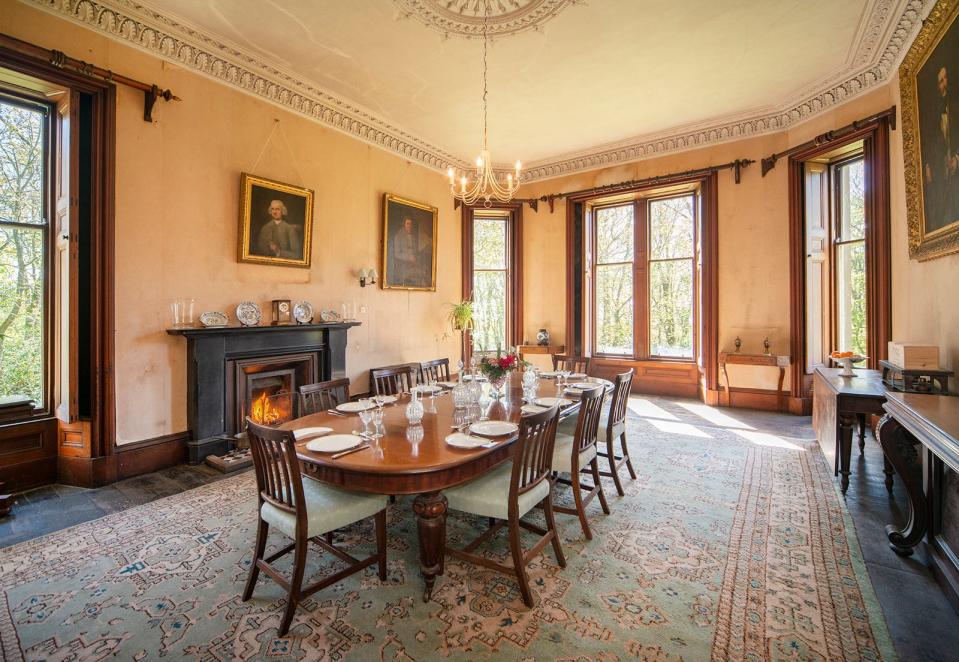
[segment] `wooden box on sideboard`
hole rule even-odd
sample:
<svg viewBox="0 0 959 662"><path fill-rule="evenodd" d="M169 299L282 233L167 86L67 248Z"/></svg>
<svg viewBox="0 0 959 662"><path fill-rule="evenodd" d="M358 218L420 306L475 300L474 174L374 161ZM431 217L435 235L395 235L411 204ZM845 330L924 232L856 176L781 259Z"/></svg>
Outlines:
<svg viewBox="0 0 959 662"><path fill-rule="evenodd" d="M910 370L914 369L931 368L935 369L939 367L939 350L938 346L925 345L916 343L889 341L888 346L888 361L900 368Z"/></svg>

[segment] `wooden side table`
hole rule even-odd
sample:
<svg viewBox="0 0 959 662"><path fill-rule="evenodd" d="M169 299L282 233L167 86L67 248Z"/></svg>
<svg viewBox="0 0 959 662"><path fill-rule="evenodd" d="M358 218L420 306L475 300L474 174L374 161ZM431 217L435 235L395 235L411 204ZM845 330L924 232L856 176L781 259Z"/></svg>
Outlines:
<svg viewBox="0 0 959 662"><path fill-rule="evenodd" d="M777 391L777 407L782 411L785 400L783 388L785 368L789 366L791 357L787 355L763 354L754 354L724 351L719 353L719 365L723 372L726 390L726 406L730 406L730 384L726 364L760 366L779 367L779 372Z"/></svg>
<svg viewBox="0 0 959 662"><path fill-rule="evenodd" d="M563 354L565 351L565 345L519 345L517 349L520 359L523 359L524 355L529 354Z"/></svg>

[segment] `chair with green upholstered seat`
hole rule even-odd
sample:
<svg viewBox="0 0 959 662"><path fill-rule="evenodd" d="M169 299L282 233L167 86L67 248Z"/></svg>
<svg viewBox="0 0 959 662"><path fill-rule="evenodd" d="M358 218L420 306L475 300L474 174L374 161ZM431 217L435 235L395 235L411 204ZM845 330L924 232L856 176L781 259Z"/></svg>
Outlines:
<svg viewBox="0 0 959 662"><path fill-rule="evenodd" d="M525 569L531 559L540 553L547 543L551 542L557 561L562 568L566 565L555 524L551 500L550 468L558 413L557 406L540 413L521 417L519 438L512 446L512 460L497 467L477 479L445 491L449 509L490 518L490 526L487 530L461 550L451 549L446 550L453 557L516 576L524 602L529 607L534 606ZM508 527L512 565L500 564L471 552L490 539L504 526ZM546 529L522 520L523 516L539 504L544 508ZM528 550L523 549L520 538L520 528L540 534L539 540Z"/></svg>
<svg viewBox="0 0 959 662"><path fill-rule="evenodd" d="M576 508L554 506L555 511L563 513L577 515L586 538L592 540L592 535L585 512L586 507L598 494L604 514L610 513L602 486L597 459L597 436L605 395L605 388L601 385L582 392L579 413L573 435L557 433L552 460L552 471L557 474L569 474L569 480L557 476L554 482L562 482L571 485ZM592 475L593 485L582 484L581 478L585 472Z"/></svg>
<svg viewBox="0 0 959 662"><path fill-rule="evenodd" d="M288 601L279 629L279 636L286 636L297 604L304 598L376 563L380 580L386 580L386 496L351 492L327 486L314 480L302 478L292 433L258 425L247 418L247 431L253 457L258 493L258 523L254 554L242 599L247 602L252 595L260 570L264 572L288 592ZM375 517L377 553L363 560L358 560L318 536L370 517ZM304 588L302 584L306 563L307 544L309 540L348 563L348 567ZM292 538L294 542L265 559L264 555L270 526ZM294 552L292 576L288 580L270 564L290 551Z"/></svg>

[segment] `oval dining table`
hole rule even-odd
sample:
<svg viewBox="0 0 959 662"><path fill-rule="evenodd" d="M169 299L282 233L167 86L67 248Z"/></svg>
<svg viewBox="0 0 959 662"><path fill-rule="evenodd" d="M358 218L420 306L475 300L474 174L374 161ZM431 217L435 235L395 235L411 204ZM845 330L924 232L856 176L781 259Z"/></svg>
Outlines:
<svg viewBox="0 0 959 662"><path fill-rule="evenodd" d="M450 391L446 389L442 395L421 397L426 411L421 422L422 438L415 426L409 433L405 410L411 398L408 394L401 395L395 403L385 406L383 419L384 437L369 442L369 447L334 459L332 454L309 451L306 447L309 439L296 443L302 474L330 485L353 491L391 495L414 495L413 510L417 520L421 573L425 582L424 601L429 601L437 577L443 574L445 553L447 500L442 491L478 477L509 459L518 434L489 439L495 443L489 447L462 449L449 446L444 440L454 431L454 408ZM504 389L504 396L487 402L488 384L484 382L484 399L479 411L490 420L507 420L518 424L522 411L522 375L513 372ZM329 427L336 433L349 433L364 427L356 414L338 415L324 411L290 421L279 427L288 430L319 426ZM564 395L558 391L555 380L540 378L536 397L566 397L574 402L560 409L560 419L575 415L580 408L577 395ZM603 384L608 393L613 385L607 380L588 378L570 381Z"/></svg>

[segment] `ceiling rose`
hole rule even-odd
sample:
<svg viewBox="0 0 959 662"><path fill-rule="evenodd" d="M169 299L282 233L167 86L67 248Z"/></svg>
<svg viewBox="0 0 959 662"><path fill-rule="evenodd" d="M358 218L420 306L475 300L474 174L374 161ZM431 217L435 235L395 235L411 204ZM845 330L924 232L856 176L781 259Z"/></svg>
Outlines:
<svg viewBox="0 0 959 662"><path fill-rule="evenodd" d="M470 38L483 38L484 22L484 12L488 10L488 29L490 37L509 35L529 30L536 30L568 6L578 4L584 0L394 0L404 17L413 17L446 37L454 35Z"/></svg>

